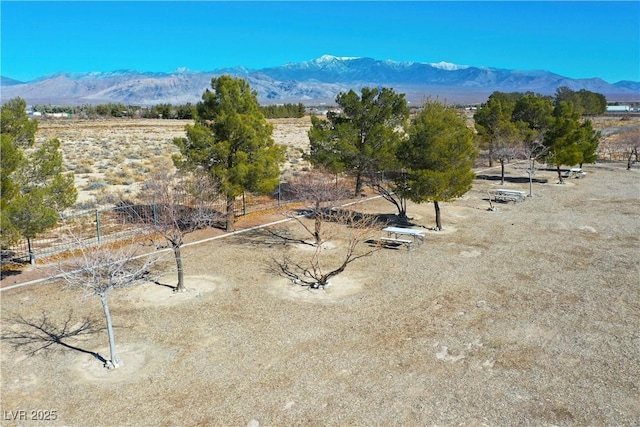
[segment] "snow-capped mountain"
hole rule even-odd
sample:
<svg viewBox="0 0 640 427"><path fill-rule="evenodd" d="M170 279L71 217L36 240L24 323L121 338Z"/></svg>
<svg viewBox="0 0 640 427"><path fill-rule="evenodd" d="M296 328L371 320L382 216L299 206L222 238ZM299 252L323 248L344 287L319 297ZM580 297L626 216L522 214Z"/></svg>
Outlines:
<svg viewBox="0 0 640 427"><path fill-rule="evenodd" d="M257 70L240 67L218 69L210 72L192 71L182 67L171 73L141 72L134 70L119 70L108 72L74 73L61 73L45 76L29 82L19 82L4 76L0 82L2 102L20 95L30 104L70 104L119 102L131 105L151 105L161 103L181 104L198 101L214 76L229 74L245 78L257 92L260 103L302 102L306 104L331 103L339 92L366 87L392 87L413 103L420 103L428 97L436 97L450 102L476 104L484 102L493 91L516 92L532 91L543 94L553 94L558 87L567 86L574 90L584 89L604 94L610 100L623 101L640 99L640 82L625 81L611 84L599 78L585 79L571 79L545 70L532 70L526 71L452 64L444 61L435 63L405 62L356 57L340 57L324 55L318 59Z"/></svg>

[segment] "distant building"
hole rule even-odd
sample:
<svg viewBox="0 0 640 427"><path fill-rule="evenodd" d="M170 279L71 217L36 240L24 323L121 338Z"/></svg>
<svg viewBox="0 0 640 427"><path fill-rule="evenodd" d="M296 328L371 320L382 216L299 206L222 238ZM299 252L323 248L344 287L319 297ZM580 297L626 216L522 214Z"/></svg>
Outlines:
<svg viewBox="0 0 640 427"><path fill-rule="evenodd" d="M627 112L631 111L631 109L629 105L614 105L610 106L607 106L606 108L606 112Z"/></svg>

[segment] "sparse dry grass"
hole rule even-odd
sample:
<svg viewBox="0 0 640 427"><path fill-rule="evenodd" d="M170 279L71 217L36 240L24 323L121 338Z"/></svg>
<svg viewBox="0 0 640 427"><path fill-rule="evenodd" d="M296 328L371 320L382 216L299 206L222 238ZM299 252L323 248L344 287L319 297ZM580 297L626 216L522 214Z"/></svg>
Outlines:
<svg viewBox="0 0 640 427"><path fill-rule="evenodd" d="M76 187L80 190L78 203L84 208L91 203L100 205L112 199L107 193L122 191L124 186L131 186L129 193L134 197L140 185L156 170L174 170L171 156L179 151L173 143L174 137L185 137L184 126L192 121L180 120L137 120L113 119L111 120L73 120L43 121L39 123L38 139L60 138L66 168L76 174ZM307 117L302 119L275 119L270 121L274 126L274 139L277 143L285 145L287 149L283 175L285 179L292 174L308 168L308 164L301 159L302 153L308 146L307 132L310 126L310 121ZM110 188L94 188L92 182L106 182Z"/></svg>
<svg viewBox="0 0 640 427"><path fill-rule="evenodd" d="M499 180L477 180L472 191L462 199L442 206L443 232L427 232L426 244L412 250L382 250L352 265L326 291L314 292L295 286L267 272L266 263L284 247L270 242L258 230L183 248L189 293L175 295L166 287L152 284L112 293L111 306L122 367L108 372L88 354L65 350L28 357L1 341L2 411L57 409L58 420L48 425L247 425L254 419L262 425L547 425L634 426L640 419L640 291L638 287L640 242L640 170L625 171L625 164L585 165L587 176L557 186L554 171L539 171L535 178L548 182L534 185L535 196L520 204L498 204L498 212L488 211L487 190L498 187ZM2 292L2 330L14 328L16 315L34 320L45 310L50 320L63 321L73 309L73 318L103 320L98 300L81 301L79 293L61 290L61 284L52 282ZM71 341L75 346L104 354L107 350L106 335L98 334ZM433 205L408 206L416 226L433 227ZM367 213L391 213L393 206L377 198L353 207ZM169 253L162 284L176 284ZM508 181L504 187L527 191L527 183ZM522 178L524 172L508 167L508 178ZM294 221L278 226L297 234ZM331 242L338 247L345 243L338 237Z"/></svg>
<svg viewBox="0 0 640 427"><path fill-rule="evenodd" d="M114 293L111 303L123 367L107 373L90 355L68 350L28 357L1 341L2 411L57 409L58 420L48 425L247 425L252 419L266 425L634 425L640 420L640 340L640 292L638 285L640 254L640 178L637 167L627 172L624 164L605 163L586 167L587 178L556 186L554 171L540 171L535 178L549 181L534 186L535 196L518 205L498 205L498 212L488 212L487 192L500 181L476 181L473 190L461 200L443 206L444 232L428 232L427 244L412 251L387 249L353 264L327 291L314 292L295 287L266 271L270 257L285 249L257 231L184 248L188 293L175 296L167 287L149 284L133 290ZM75 171L82 196L107 205L136 192L136 184L154 169L171 167L172 137L184 135L184 121L41 122L38 138L61 138L67 166ZM52 321L88 316L102 322L98 300L87 300L53 282L1 292L2 330L14 328L17 315L34 320L45 311ZM287 146L287 175L305 170L299 153L306 148L309 120L274 119L274 140ZM418 226L433 227L433 207L410 205L409 212ZM82 349L106 353L106 336L94 335L70 342ZM370 213L391 213L394 208L380 199L356 207ZM167 269L163 284L175 284L171 254L162 265ZM631 123L604 119L593 123L600 130ZM522 178L525 172L510 166L508 176ZM504 187L527 190L526 183L508 182ZM11 423L3 416L3 425L31 425L27 422ZM294 223L281 226L295 234ZM344 243L338 238L331 242L338 247Z"/></svg>

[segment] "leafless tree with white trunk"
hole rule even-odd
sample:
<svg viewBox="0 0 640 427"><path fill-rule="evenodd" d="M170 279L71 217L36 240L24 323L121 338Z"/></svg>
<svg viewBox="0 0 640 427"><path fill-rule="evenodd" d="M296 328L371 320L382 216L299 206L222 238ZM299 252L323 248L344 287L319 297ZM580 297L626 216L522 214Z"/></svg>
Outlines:
<svg viewBox="0 0 640 427"><path fill-rule="evenodd" d="M117 357L111 314L108 301L109 294L113 289L127 288L140 284L150 279L150 267L155 262L155 258L145 256L141 257L136 257L134 246L130 246L121 248L97 247L81 247L78 254L68 263L60 264L59 268L68 288L77 288L83 291L85 298L96 296L100 298L106 322L109 343L110 357L105 363L105 367L110 369L119 367L122 361Z"/></svg>
<svg viewBox="0 0 640 427"><path fill-rule="evenodd" d="M545 156L548 151L548 147L545 147L542 141L542 133L540 133L538 137L533 138L529 141L525 141L518 149L519 157L524 158L526 162L526 170L529 180L529 197L533 197L533 176L536 171L536 162L538 162Z"/></svg>

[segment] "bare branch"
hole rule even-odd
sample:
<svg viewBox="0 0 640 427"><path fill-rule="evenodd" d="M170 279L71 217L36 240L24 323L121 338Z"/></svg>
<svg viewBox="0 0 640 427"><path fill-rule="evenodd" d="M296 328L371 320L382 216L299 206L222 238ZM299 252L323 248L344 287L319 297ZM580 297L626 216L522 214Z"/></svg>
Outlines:
<svg viewBox="0 0 640 427"><path fill-rule="evenodd" d="M86 296L99 295L104 294L113 289L123 288L133 286L143 281L149 280L150 266L158 260L148 257L142 261L137 259L133 244L123 248L118 249L106 247L81 247L79 256L72 260L67 267L59 266L60 273L69 288L79 288L85 291Z"/></svg>
<svg viewBox="0 0 640 427"><path fill-rule="evenodd" d="M213 183L207 174L189 175L173 175L162 171L153 175L151 179L146 182L144 195L148 203L145 210L147 215L140 215L142 208L129 203L127 213L131 216L137 215L140 222L147 224L155 232L162 235L173 249L177 267L178 282L174 290L179 291L185 290L181 248L185 241L187 234L202 228L223 224L224 215L210 207L212 201L219 197L218 186Z"/></svg>
<svg viewBox="0 0 640 427"><path fill-rule="evenodd" d="M362 251L361 244L367 240L369 235L373 229L374 221L369 217L344 210L335 210L333 219L343 232L348 232L347 245L343 249L338 262L329 267L325 265L324 257L325 249L323 245L317 245L311 257L305 261L299 261L293 260L291 254L283 254L281 260L272 257L272 264L271 271L290 280L294 283L314 289L322 289L328 287L330 279L342 273L350 263L367 256L381 248L377 245Z"/></svg>
<svg viewBox="0 0 640 427"><path fill-rule="evenodd" d="M313 227L307 225L297 214L289 213L288 216L296 220L304 229L308 233L313 237L315 245L319 245L327 238L323 235L322 224L330 218L332 209L338 205L340 200L344 200L349 197L350 192L346 186L334 176L321 170L315 170L291 182L287 186L287 190L293 194L293 197L306 202L306 217L313 219Z"/></svg>
<svg viewBox="0 0 640 427"><path fill-rule="evenodd" d="M108 301L108 295L111 290L133 286L143 282L152 280L150 276L150 266L158 260L153 257L147 256L139 258L135 256L135 250L133 244L127 247L118 249L107 247L90 247L80 246L80 254L72 260L71 265L59 266L61 275L69 288L79 288L85 292L85 297L94 295L100 298L106 321L111 357L104 365L108 368L117 368L121 363L116 353L114 333Z"/></svg>

